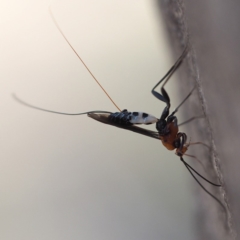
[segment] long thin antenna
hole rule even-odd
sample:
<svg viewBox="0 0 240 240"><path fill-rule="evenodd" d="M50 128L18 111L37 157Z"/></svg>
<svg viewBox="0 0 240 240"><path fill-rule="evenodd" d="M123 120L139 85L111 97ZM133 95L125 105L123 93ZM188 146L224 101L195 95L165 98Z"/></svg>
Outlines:
<svg viewBox="0 0 240 240"><path fill-rule="evenodd" d="M188 166L188 169L190 169L196 173L196 174L207 182L217 187L221 187L221 185L217 184L214 183L210 181L204 177L193 168L186 162L184 160L181 156L180 159L184 164L187 168Z"/></svg>
<svg viewBox="0 0 240 240"><path fill-rule="evenodd" d="M78 58L82 63L89 73L93 78L99 86L104 92L106 95L118 110L121 111L121 110L117 105L106 91L102 86L100 83L93 74L83 60L76 51L71 44L67 38L64 34L57 22L52 12L51 7L51 3L50 1L49 8L50 15L55 25L59 31L70 47Z"/></svg>
<svg viewBox="0 0 240 240"><path fill-rule="evenodd" d="M55 111L42 108L35 106L25 102L19 98L14 94L12 94L13 98L20 103L28 107L39 110L52 113L58 114L75 116L79 115L83 115L91 113L106 113L111 114L111 112L99 110L85 112L79 113L69 113L59 112Z"/></svg>
<svg viewBox="0 0 240 240"><path fill-rule="evenodd" d="M204 191L221 205L221 206L226 212L226 209L222 202L211 193L204 187L194 175L189 168L188 164L187 166L186 163L185 161L183 162L185 166L192 176Z"/></svg>

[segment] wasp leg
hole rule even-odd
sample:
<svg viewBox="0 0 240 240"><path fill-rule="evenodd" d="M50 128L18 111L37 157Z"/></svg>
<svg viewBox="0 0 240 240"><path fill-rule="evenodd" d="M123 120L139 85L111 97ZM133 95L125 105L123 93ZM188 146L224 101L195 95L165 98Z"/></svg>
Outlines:
<svg viewBox="0 0 240 240"><path fill-rule="evenodd" d="M194 143L189 143L188 146L193 145L201 144L202 145L206 147L210 150L212 148L210 146L202 142L192 142Z"/></svg>
<svg viewBox="0 0 240 240"><path fill-rule="evenodd" d="M178 126L178 120L176 116L174 116L170 115L169 117L168 115L167 122L168 123L169 123L173 122L175 126Z"/></svg>
<svg viewBox="0 0 240 240"><path fill-rule="evenodd" d="M189 93L177 107L178 108L174 108L176 109L170 114L173 115L178 111L178 110L185 102L191 95L194 90L195 90L196 86L196 84L191 91Z"/></svg>
<svg viewBox="0 0 240 240"><path fill-rule="evenodd" d="M176 62L165 75L153 88L152 91L151 91L154 96L161 101L165 102L170 109L170 99L164 87L167 82L171 77L175 71L179 68L182 63L183 59L186 57L188 48L188 43L183 52L179 58ZM165 79L165 81L161 89L161 94L155 91L155 90L159 85L159 84L163 82Z"/></svg>
<svg viewBox="0 0 240 240"><path fill-rule="evenodd" d="M199 116L196 116L189 119L179 124L178 126L181 126L190 122L196 119L203 118L205 118L205 116L203 115Z"/></svg>

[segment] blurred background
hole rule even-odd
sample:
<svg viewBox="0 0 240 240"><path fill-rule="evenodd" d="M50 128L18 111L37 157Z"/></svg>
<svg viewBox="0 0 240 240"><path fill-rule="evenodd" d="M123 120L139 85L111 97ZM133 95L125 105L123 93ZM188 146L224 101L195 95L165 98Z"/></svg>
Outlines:
<svg viewBox="0 0 240 240"><path fill-rule="evenodd" d="M49 1L42 0L28 1L8 1L2 0L0 4L1 27L0 82L1 109L0 130L0 188L1 195L0 238L8 240L23 239L82 239L86 240L101 239L130 239L134 240L159 239L195 239L195 218L197 199L193 198L192 187L195 183L174 152L167 151L159 141L96 122L86 116L66 116L47 113L27 108L13 100L12 93L27 102L40 107L57 111L73 113L95 110L117 111L88 73L55 27L48 11ZM151 95L151 89L169 69L181 53L173 57L171 53L171 46L168 42L156 1L139 0L125 1L104 0L100 1L59 0L51 2L52 10L61 28L75 49L121 109L126 108L131 111L143 111L159 117L165 105ZM167 87L174 108L180 102L178 84L179 78L172 78ZM179 110L179 122L186 120ZM154 125L147 128L155 130Z"/></svg>

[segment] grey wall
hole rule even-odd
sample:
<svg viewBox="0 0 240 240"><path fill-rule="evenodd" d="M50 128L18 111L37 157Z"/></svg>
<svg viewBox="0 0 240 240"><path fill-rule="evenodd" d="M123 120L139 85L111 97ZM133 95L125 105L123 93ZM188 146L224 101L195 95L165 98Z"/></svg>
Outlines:
<svg viewBox="0 0 240 240"><path fill-rule="evenodd" d="M188 129L192 129L191 135L195 135L207 142L216 150L209 154L205 154L205 163L209 170L208 175L218 178L223 183L223 188L219 191L215 191L215 195L224 202L227 208L227 218L223 213L210 198L201 191L196 194L199 206L196 216L197 222L196 229L198 232L196 239L232 239L236 238L235 231L239 231L240 226L239 191L239 154L239 137L240 127L239 123L240 111L237 109L240 101L240 80L239 82L240 70L239 66L240 58L239 46L240 34L240 30L239 26L240 18L240 5L239 1L197 1L186 0L182 1L159 1L169 35L169 38L174 52L182 44L186 43L186 31L189 31L190 39L193 49L189 54L188 63L184 74L192 77L193 81L198 81L198 89L199 97L191 104L185 106L185 113L206 112L206 118L203 125L197 122L192 124ZM181 86L188 89L189 83L189 76L185 81L181 82ZM199 148L196 152L197 155L202 156ZM215 169L214 173L211 169Z"/></svg>

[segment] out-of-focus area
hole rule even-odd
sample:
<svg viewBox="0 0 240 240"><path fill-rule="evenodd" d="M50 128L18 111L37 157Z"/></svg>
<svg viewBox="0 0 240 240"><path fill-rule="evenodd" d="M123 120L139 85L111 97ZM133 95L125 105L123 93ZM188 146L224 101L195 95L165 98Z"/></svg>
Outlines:
<svg viewBox="0 0 240 240"><path fill-rule="evenodd" d="M200 191L198 197L201 206L198 210L197 239L219 240L238 239L235 232L239 235L240 229L240 200L239 187L240 177L239 173L240 165L239 157L240 115L239 107L240 97L239 91L240 87L240 80L239 82L240 70L239 66L240 58L240 50L239 46L240 38L239 24L240 20L240 1L212 1L204 0L200 1L182 0L177 1L173 0L169 0L163 1L159 0L164 17L164 21L168 26L169 39L173 46L178 43L183 34L183 30L187 28L190 33L190 42L193 44L195 56L191 52L188 57L197 63L189 67L189 72L196 80L200 82L199 93L203 108L205 109L211 127L210 129L208 124L204 127L198 123L188 126L192 127L199 138L203 137L208 138L215 151L212 155L212 160L217 170L213 175L212 167L207 167L208 175L212 177L217 174L223 186L220 190L215 192L227 206L228 210L227 217L223 215L221 210L216 208L216 204ZM185 111L191 113L195 111L199 105L199 101L195 104L191 104ZM183 79L181 83L185 86L189 82ZM194 137L193 130L190 135ZM209 163L211 159L209 155Z"/></svg>
<svg viewBox="0 0 240 240"><path fill-rule="evenodd" d="M96 122L86 116L66 116L47 113L28 108L14 101L11 95L13 93L25 101L37 106L57 111L70 113L97 110L117 111L84 68L55 27L48 11L49 1L42 0L28 1L4 1L0 2L0 46L1 50L0 59L0 182L1 199L0 204L0 238L5 240L34 239L54 239L115 240L130 239L135 240L166 239L194 239L194 222L195 204L191 187L194 182L174 152L168 152L159 141ZM165 105L153 97L150 92L152 88L169 69L175 61L170 54L158 9L154 1L141 0L127 1L59 1L52 1L52 10L63 31L73 46L121 109L127 108L132 111L144 111L159 117ZM174 107L178 104L176 83L177 79L172 79L167 86Z"/></svg>

